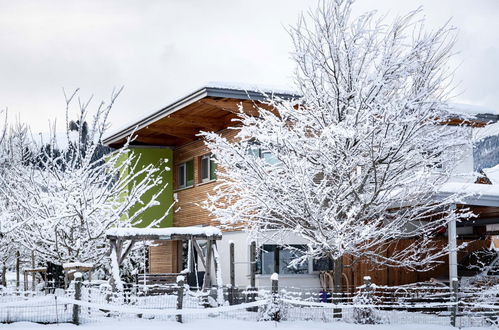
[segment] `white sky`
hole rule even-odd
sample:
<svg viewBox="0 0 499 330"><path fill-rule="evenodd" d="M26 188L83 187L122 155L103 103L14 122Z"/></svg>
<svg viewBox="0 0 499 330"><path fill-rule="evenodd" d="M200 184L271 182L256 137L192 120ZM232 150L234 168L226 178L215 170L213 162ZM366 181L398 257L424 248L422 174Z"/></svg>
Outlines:
<svg viewBox="0 0 499 330"><path fill-rule="evenodd" d="M290 87L293 64L289 59L291 44L284 27L295 22L299 13L315 3L311 0L193 0L133 1L129 0L43 1L0 0L0 109L8 107L11 118L18 114L37 131L47 131L49 118L63 118L64 110L63 86L67 91L80 86L83 96L94 94L95 100L107 99L113 88L124 85L125 89L111 115L112 125L115 129L180 97L210 81L240 82ZM495 109L499 107L499 0L412 0L357 0L356 11L378 9L382 12L403 13L422 5L430 28L441 24L451 17L460 32L456 50L460 52L457 58L461 65L457 73L461 93L455 101L475 104Z"/></svg>

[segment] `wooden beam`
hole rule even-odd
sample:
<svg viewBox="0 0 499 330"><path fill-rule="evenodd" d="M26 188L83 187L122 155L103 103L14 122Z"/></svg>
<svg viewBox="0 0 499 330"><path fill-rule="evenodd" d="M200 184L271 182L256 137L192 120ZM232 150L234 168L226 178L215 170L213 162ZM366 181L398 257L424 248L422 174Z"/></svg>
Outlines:
<svg viewBox="0 0 499 330"><path fill-rule="evenodd" d="M203 128L201 127L183 127L168 125L160 124L148 125L144 130L149 131L163 135L164 134L186 139L191 139L196 138L196 134Z"/></svg>
<svg viewBox="0 0 499 330"><path fill-rule="evenodd" d="M212 249L213 241L208 239L207 244L206 265L205 270L205 274L203 284L203 290L206 290L211 288L211 270L212 256L213 252Z"/></svg>
<svg viewBox="0 0 499 330"><path fill-rule="evenodd" d="M240 106L242 106L244 112L251 115L259 114L257 108L260 104L256 105L253 101L241 101L235 102L232 100L219 100L206 98L199 101L200 102L217 108L231 113L238 114L240 113Z"/></svg>
<svg viewBox="0 0 499 330"><path fill-rule="evenodd" d="M194 139L191 139L181 138L164 134L161 136L157 136L157 135L153 137L149 136L145 136L141 131L137 136L131 144L141 143L143 144L163 146L168 145L182 144L185 143L192 141Z"/></svg>
<svg viewBox="0 0 499 330"><path fill-rule="evenodd" d="M176 113L167 117L198 128L201 130L206 130L206 129L215 131L219 130L224 127L227 120L226 116L234 116L231 114L227 114L220 118L217 118L205 116L199 116L185 115L181 113Z"/></svg>
<svg viewBox="0 0 499 330"><path fill-rule="evenodd" d="M205 269L207 268L205 258L205 256L202 250L196 240L192 240L195 248L199 255L199 257Z"/></svg>
<svg viewBox="0 0 499 330"><path fill-rule="evenodd" d="M119 256L118 264L121 265L124 260L130 252L131 251L133 246L135 243L135 241L133 240L131 240L125 251L124 250L123 255Z"/></svg>

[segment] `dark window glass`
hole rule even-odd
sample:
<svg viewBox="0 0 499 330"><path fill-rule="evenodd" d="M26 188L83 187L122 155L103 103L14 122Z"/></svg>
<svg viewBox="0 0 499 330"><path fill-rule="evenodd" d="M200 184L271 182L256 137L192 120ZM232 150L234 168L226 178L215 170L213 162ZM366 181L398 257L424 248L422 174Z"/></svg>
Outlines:
<svg viewBox="0 0 499 330"><path fill-rule="evenodd" d="M308 274L308 261L302 262L304 263L293 265L295 266L290 266L290 263L295 259L300 257L304 255L304 251L305 247L300 245L292 245L290 249L280 248L279 259L279 274Z"/></svg>
<svg viewBox="0 0 499 330"><path fill-rule="evenodd" d="M291 245L292 250L276 245L267 244L262 246L260 256L257 262L257 271L261 274L272 274L276 271L280 274L308 274L308 260L301 264L290 267L291 261L302 256L306 247L302 245Z"/></svg>
<svg viewBox="0 0 499 330"><path fill-rule="evenodd" d="M201 181L202 182L209 180L210 164L210 160L208 155L206 155L201 158Z"/></svg>
<svg viewBox="0 0 499 330"><path fill-rule="evenodd" d="M327 271L332 270L333 266L332 260L329 258L321 258L319 259L314 259L313 262L313 271Z"/></svg>
<svg viewBox="0 0 499 330"><path fill-rule="evenodd" d="M186 183L185 176L185 164L180 164L178 168L178 185L180 188L185 187Z"/></svg>
<svg viewBox="0 0 499 330"><path fill-rule="evenodd" d="M193 164L194 164L193 160L192 160L185 163L186 165L186 185L187 187L195 185L194 184L194 168Z"/></svg>
<svg viewBox="0 0 499 330"><path fill-rule="evenodd" d="M210 156L210 180L215 180L216 178L216 171L217 165L212 156L211 158Z"/></svg>

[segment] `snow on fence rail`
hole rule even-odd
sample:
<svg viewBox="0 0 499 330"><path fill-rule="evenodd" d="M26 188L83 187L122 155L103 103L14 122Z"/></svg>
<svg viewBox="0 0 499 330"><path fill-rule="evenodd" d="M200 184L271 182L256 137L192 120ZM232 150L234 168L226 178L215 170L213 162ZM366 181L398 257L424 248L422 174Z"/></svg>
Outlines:
<svg viewBox="0 0 499 330"><path fill-rule="evenodd" d="M298 289L294 288L279 288L277 283L267 289L253 290L237 289L238 299L233 300L233 305L228 305L228 299L221 304L215 298L215 292L192 291L188 287L170 286L155 286L148 291L144 286L130 288L126 293L112 293L103 286L98 287L79 283L67 290L60 290L53 294L44 295L40 292L19 292L7 290L0 290L0 322L29 321L43 323L57 323L62 322L85 323L116 317L128 319L142 318L189 322L192 319L209 317L254 320L322 320L326 322L341 321L360 323L383 323L402 324L413 323L449 325L453 309L457 309L456 326L478 326L498 324L499 308L499 297L493 289L461 288L457 302L453 301L448 287L418 286L383 287L373 285L354 288L346 288L342 294L321 293L319 288ZM234 293L234 288L223 288L224 297ZM178 304L180 298L182 304Z"/></svg>

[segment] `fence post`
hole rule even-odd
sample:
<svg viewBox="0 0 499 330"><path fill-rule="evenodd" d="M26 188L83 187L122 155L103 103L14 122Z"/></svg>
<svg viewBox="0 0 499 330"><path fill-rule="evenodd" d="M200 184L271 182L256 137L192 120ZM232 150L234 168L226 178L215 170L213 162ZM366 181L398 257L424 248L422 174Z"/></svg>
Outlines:
<svg viewBox="0 0 499 330"><path fill-rule="evenodd" d="M32 288L31 288L33 292L35 291L36 287L36 272L34 270L36 266L35 259L35 254L33 250L32 252L31 258L32 264Z"/></svg>
<svg viewBox="0 0 499 330"><path fill-rule="evenodd" d="M230 258L229 262L230 270L229 269L230 276L230 280L229 297L228 295L230 305L234 305L235 303L234 299L235 283L235 249L234 242L231 241L229 244L229 250Z"/></svg>
<svg viewBox="0 0 499 330"><path fill-rule="evenodd" d="M74 273L75 287L75 292L74 299L78 301L81 300L82 279L82 275L79 271ZM73 324L78 325L80 324L80 313L81 309L80 305L76 304L73 304L73 309L72 318Z"/></svg>
<svg viewBox="0 0 499 330"><path fill-rule="evenodd" d="M247 290L247 302L252 302L256 300L256 242L252 241L250 245L250 286ZM254 312L258 311L258 307L253 307L246 309L249 311L254 311Z"/></svg>
<svg viewBox="0 0 499 330"><path fill-rule="evenodd" d="M277 273L273 273L271 277L272 303L271 301L272 305L270 312L271 320L274 321L280 321L281 316L281 312L279 307L278 282L278 275Z"/></svg>
<svg viewBox="0 0 499 330"><path fill-rule="evenodd" d="M371 277L369 276L364 276L363 279L364 284L365 288L366 295L367 301L371 302L371 285L372 285L371 281Z"/></svg>
<svg viewBox="0 0 499 330"><path fill-rule="evenodd" d="M456 322L458 310L458 281L456 278L452 278L451 281L451 302L455 304L451 307L451 324L454 328L456 326Z"/></svg>
<svg viewBox="0 0 499 330"><path fill-rule="evenodd" d="M183 306L184 285L184 276L177 276L176 280L178 289L177 290L177 307L176 305L177 310L181 310ZM180 323L182 323L182 315L177 313L176 317L176 321Z"/></svg>
<svg viewBox="0 0 499 330"><path fill-rule="evenodd" d="M24 291L28 291L28 274L25 269L24 271L23 269L24 288Z"/></svg>
<svg viewBox="0 0 499 330"><path fill-rule="evenodd" d="M16 289L19 290L20 282L20 252L18 251L16 251Z"/></svg>

